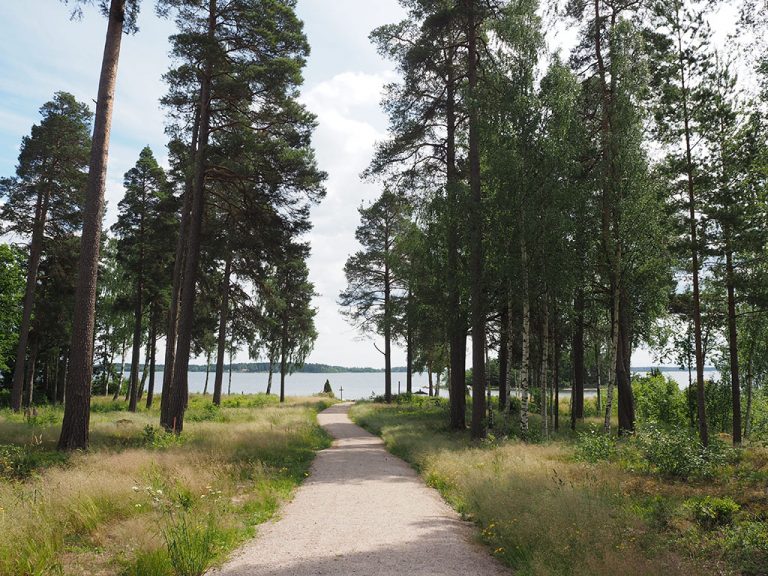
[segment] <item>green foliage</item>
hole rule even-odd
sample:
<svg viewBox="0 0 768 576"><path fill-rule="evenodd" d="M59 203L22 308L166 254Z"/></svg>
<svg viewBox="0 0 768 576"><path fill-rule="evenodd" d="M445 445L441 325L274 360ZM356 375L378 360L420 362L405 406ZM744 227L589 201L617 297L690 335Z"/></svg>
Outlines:
<svg viewBox="0 0 768 576"><path fill-rule="evenodd" d="M202 521L198 521L184 512L171 515L162 532L167 549L168 557L175 576L202 576L223 547L232 539L232 534L225 531L218 527L212 518L207 518Z"/></svg>
<svg viewBox="0 0 768 576"><path fill-rule="evenodd" d="M632 387L634 396L636 413L639 423L653 422L667 426L681 426L686 422L687 414L686 397L674 380L661 374L633 378Z"/></svg>
<svg viewBox="0 0 768 576"><path fill-rule="evenodd" d="M757 520L740 523L726 532L726 548L729 558L739 566L742 574L746 576L763 576L767 573L768 561L768 522Z"/></svg>
<svg viewBox="0 0 768 576"><path fill-rule="evenodd" d="M141 444L147 448L160 449L164 449L182 444L184 440L183 436L166 430L161 427L156 427L152 425L148 425L143 428Z"/></svg>
<svg viewBox="0 0 768 576"><path fill-rule="evenodd" d="M733 520L735 515L741 508L739 504L729 497L721 498L710 496L689 498L684 504L687 509L695 521L702 527L709 529L730 525Z"/></svg>
<svg viewBox="0 0 768 576"><path fill-rule="evenodd" d="M186 418L189 421L193 422L214 421L223 419L220 407L209 402L202 405L191 408L187 411Z"/></svg>
<svg viewBox="0 0 768 576"><path fill-rule="evenodd" d="M123 568L120 576L175 576L170 559L166 550L162 549L155 549L157 550L138 551L131 563Z"/></svg>
<svg viewBox="0 0 768 576"><path fill-rule="evenodd" d="M0 444L0 480L24 480L33 475L38 469L56 464L62 464L69 460L67 456L54 451L47 451L37 446Z"/></svg>
<svg viewBox="0 0 768 576"><path fill-rule="evenodd" d="M615 437L592 428L587 432L579 433L576 448L576 455L578 459L587 462L594 463L613 460L616 455L617 450Z"/></svg>
<svg viewBox="0 0 768 576"><path fill-rule="evenodd" d="M22 311L22 305L25 283L25 275L24 271L25 257L23 251L8 244L0 244L0 372L8 371L8 363L15 351Z"/></svg>
<svg viewBox="0 0 768 576"><path fill-rule="evenodd" d="M720 467L727 463L731 451L723 443L713 439L709 447L702 446L698 439L688 429L678 427L667 430L651 423L638 430L635 442L651 471L658 473L666 477L683 479L694 478L706 478L714 476Z"/></svg>

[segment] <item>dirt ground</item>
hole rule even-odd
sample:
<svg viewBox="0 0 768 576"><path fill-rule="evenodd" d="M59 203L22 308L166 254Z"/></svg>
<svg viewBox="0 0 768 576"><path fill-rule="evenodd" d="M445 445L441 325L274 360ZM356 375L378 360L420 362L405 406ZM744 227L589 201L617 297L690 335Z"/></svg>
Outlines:
<svg viewBox="0 0 768 576"><path fill-rule="evenodd" d="M214 576L426 575L435 576L510 575L481 545L473 541L474 527L460 520L456 513L444 503L436 491L427 487L407 464L386 451L382 441L351 422L347 416L351 404L339 404L319 414L319 422L336 439L332 447L319 453L313 464L311 475L298 491L293 501L285 507L277 520L261 527L256 538L241 549L225 566L214 572Z"/></svg>

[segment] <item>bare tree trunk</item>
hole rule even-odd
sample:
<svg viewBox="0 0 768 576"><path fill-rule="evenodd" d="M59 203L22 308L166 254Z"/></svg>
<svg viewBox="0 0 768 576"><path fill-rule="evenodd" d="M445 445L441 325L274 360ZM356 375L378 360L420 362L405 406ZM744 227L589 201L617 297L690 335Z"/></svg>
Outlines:
<svg viewBox="0 0 768 576"><path fill-rule="evenodd" d="M576 317L574 321L571 353L572 353L573 380L572 391L571 428L575 431L577 421L584 419L584 383L585 379L584 358L585 354L584 347L584 315L585 297L583 289L578 288L574 300L574 306Z"/></svg>
<svg viewBox="0 0 768 576"><path fill-rule="evenodd" d="M129 380L129 398L130 396L129 409L130 412L136 412L138 399L138 374L141 350L141 339L143 331L142 321L143 315L142 295L143 291L143 283L142 274L140 270L137 282L136 288L134 308L134 328L132 346L131 366Z"/></svg>
<svg viewBox="0 0 768 576"><path fill-rule="evenodd" d="M747 362L746 382L747 394L747 399L744 423L744 437L749 438L751 431L752 401L753 391L753 366L754 340L753 338L750 345L749 355Z"/></svg>
<svg viewBox="0 0 768 576"><path fill-rule="evenodd" d="M448 326L450 379L449 383L450 405L450 420L449 425L452 430L462 430L466 428L466 389L465 374L466 352L466 329L459 285L459 180L456 162L456 80L452 63L453 55L449 54L446 88L446 173L447 177L446 190L448 208L446 280L448 298L449 316Z"/></svg>
<svg viewBox="0 0 768 576"><path fill-rule="evenodd" d="M205 377L203 395L207 395L208 391L208 387L210 371L210 360L212 352L209 349L206 353L206 373Z"/></svg>
<svg viewBox="0 0 768 576"><path fill-rule="evenodd" d="M271 394L273 375L273 369L275 361L274 358L273 353L270 353L269 362L268 376L268 380L266 392L267 395Z"/></svg>
<svg viewBox="0 0 768 576"><path fill-rule="evenodd" d="M157 315L154 313L150 325L150 332L149 336L150 344L150 356L149 379L146 402L147 411L152 407L155 383L156 365L157 332Z"/></svg>
<svg viewBox="0 0 768 576"><path fill-rule="evenodd" d="M280 402L285 403L285 379L287 368L287 359L288 333L288 322L287 317L284 312L283 319L282 334L280 352Z"/></svg>
<svg viewBox="0 0 768 576"><path fill-rule="evenodd" d="M600 345L596 340L595 345L595 351L596 373L596 391L597 395L596 400L596 409L598 415L602 409L601 402L601 377L600 354Z"/></svg>
<svg viewBox="0 0 768 576"><path fill-rule="evenodd" d="M432 370L430 365L427 366L428 378L428 393L429 397L433 397L433 375Z"/></svg>
<svg viewBox="0 0 768 576"><path fill-rule="evenodd" d="M125 14L125 0L111 0L105 46L100 77L86 192L83 227L81 238L74 308L64 416L58 446L60 450L87 449L89 442L90 402L91 390L96 291L101 231L107 171L110 132L119 57Z"/></svg>
<svg viewBox="0 0 768 576"><path fill-rule="evenodd" d="M39 350L39 340L37 337L33 337L30 355L26 386L27 394L27 407L32 407L34 400L34 386L36 366Z"/></svg>
<svg viewBox="0 0 768 576"><path fill-rule="evenodd" d="M125 362L126 341L123 339L121 350L121 354L120 369L118 377L118 383L114 394L112 400L117 401L119 397L123 381Z"/></svg>
<svg viewBox="0 0 768 576"><path fill-rule="evenodd" d="M473 102L478 82L477 22L475 0L465 0L467 27L468 90L470 103L469 108L469 159L471 199L470 206L470 271L472 326L472 413L471 436L475 439L483 438L486 434L484 420L486 409L485 387L486 383L485 348L486 343L484 278L483 269L484 260L483 251L483 220L479 136L479 118L477 104Z"/></svg>
<svg viewBox="0 0 768 576"><path fill-rule="evenodd" d="M435 387L434 396L439 398L440 394L440 390L441 372L437 372L436 374Z"/></svg>
<svg viewBox="0 0 768 576"><path fill-rule="evenodd" d="M151 353L151 341L148 336L146 346L145 355L145 359L144 364L142 369L142 373L138 388L138 398L139 402L143 398L145 387L147 381L149 370L150 361Z"/></svg>
<svg viewBox="0 0 768 576"><path fill-rule="evenodd" d="M232 364L233 352L231 348L230 350L229 356L228 379L228 383L227 396L231 395L232 372Z"/></svg>
<svg viewBox="0 0 768 576"><path fill-rule="evenodd" d="M622 287L620 294L621 302L619 316L619 343L617 357L618 417L618 434L635 431L635 415L634 400L631 382L631 360L633 335L632 331L631 302L626 287Z"/></svg>
<svg viewBox="0 0 768 576"><path fill-rule="evenodd" d="M553 340L554 349L553 368L554 398L553 408L554 420L553 424L555 431L559 431L560 422L559 424L560 388L560 363L561 345L557 321L557 313L553 330L554 335Z"/></svg>
<svg viewBox="0 0 768 576"><path fill-rule="evenodd" d="M679 29L677 35L681 86L682 106L684 125L687 182L688 194L692 276L694 333L697 382L697 414L700 440L705 447L709 442L709 437L706 416L706 404L704 384L704 356L703 352L699 276L699 254L693 165L689 105L685 74L686 70L682 40L682 34ZM679 21L679 5L676 3L676 13Z"/></svg>
<svg viewBox="0 0 768 576"><path fill-rule="evenodd" d="M210 127L210 104L213 67L211 57L206 55L203 76L201 81L200 126L197 150L195 156L194 176L187 248L180 302L176 354L173 377L168 396L168 409L161 416L161 425L166 429L179 433L183 432L184 416L188 400L188 369L194 317L195 296L200 252L202 223L205 203L205 178ZM215 41L217 18L216 0L209 0L208 39L212 45Z"/></svg>
<svg viewBox="0 0 768 576"><path fill-rule="evenodd" d="M412 380L413 358L410 314L407 323L407 328L406 345L407 349L406 354L406 391L408 395L412 394ZM408 297L410 302L411 294L409 293Z"/></svg>
<svg viewBox="0 0 768 576"><path fill-rule="evenodd" d="M187 243L187 237L192 207L192 200L193 176L189 176L186 180L182 210L174 264L173 281L168 318L165 358L161 396L161 419L168 413L168 393L172 385L175 361L180 302ZM192 130L192 135L189 154L192 160L196 159L200 120L200 108L198 104L195 114Z"/></svg>
<svg viewBox="0 0 768 576"><path fill-rule="evenodd" d="M391 360L391 344L392 322L391 297L391 281L389 265L389 231L387 228L385 243L385 261L384 284L384 339L385 375L385 402L389 404L392 400L392 383Z"/></svg>
<svg viewBox="0 0 768 576"><path fill-rule="evenodd" d="M615 278L612 284L612 295L613 305L612 312L611 345L609 368L609 376L608 380L605 407L604 429L605 433L610 433L613 404L614 384L617 373L617 365L619 338L620 290L618 286L618 282Z"/></svg>
<svg viewBox="0 0 768 576"><path fill-rule="evenodd" d="M221 291L222 303L220 308L219 321L218 344L214 389L213 403L220 406L221 400L223 382L224 360L226 349L226 334L228 318L231 268L233 260L229 252L226 261Z"/></svg>
<svg viewBox="0 0 768 576"><path fill-rule="evenodd" d="M500 330L498 360L499 364L499 411L502 415L506 411L508 395L509 395L508 382L509 340L509 311L508 306L504 302L500 315Z"/></svg>
<svg viewBox="0 0 768 576"><path fill-rule="evenodd" d="M735 280L733 257L733 251L731 245L731 232L730 225L726 224L724 228L726 259L726 279L728 299L728 333L732 405L732 439L734 446L739 446L742 442L741 401L741 392L739 375L738 338L736 321Z"/></svg>
<svg viewBox="0 0 768 576"><path fill-rule="evenodd" d="M25 373L25 363L37 283L37 275L42 253L45 227L50 197L51 196L46 186L44 191L39 191L36 205L35 218L30 246L30 255L28 260L25 293L23 304L22 320L19 329L19 339L12 383L11 398L11 407L14 412L19 412L21 408Z"/></svg>
<svg viewBox="0 0 768 576"><path fill-rule="evenodd" d="M520 243L521 251L521 272L522 278L523 320L522 343L522 360L520 384L521 403L520 420L521 436L526 440L529 432L528 412L529 408L529 381L530 359L530 310L529 295L528 264L527 251L524 232L524 226L520 225L521 235ZM523 220L521 211L521 225Z"/></svg>
<svg viewBox="0 0 768 576"><path fill-rule="evenodd" d="M549 303L548 292L545 287L543 302L542 344L541 360L540 381L541 405L542 427L542 435L544 439L548 439L549 433L549 421L548 398L549 380L548 376L549 368Z"/></svg>

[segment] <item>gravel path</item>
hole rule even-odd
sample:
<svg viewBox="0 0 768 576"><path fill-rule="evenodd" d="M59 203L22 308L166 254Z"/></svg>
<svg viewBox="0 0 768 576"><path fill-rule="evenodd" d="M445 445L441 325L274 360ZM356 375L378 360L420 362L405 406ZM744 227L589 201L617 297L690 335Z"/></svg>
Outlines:
<svg viewBox="0 0 768 576"><path fill-rule="evenodd" d="M510 574L483 547L472 541L473 528L444 503L436 491L427 487L407 464L386 451L382 441L351 422L347 415L351 404L339 404L318 415L319 423L336 438L332 448L320 452L313 464L311 475L296 493L294 500L284 507L279 519L262 527L257 538L245 546L229 563L213 574L220 576L305 576L338 575L381 576L385 575L476 576Z"/></svg>

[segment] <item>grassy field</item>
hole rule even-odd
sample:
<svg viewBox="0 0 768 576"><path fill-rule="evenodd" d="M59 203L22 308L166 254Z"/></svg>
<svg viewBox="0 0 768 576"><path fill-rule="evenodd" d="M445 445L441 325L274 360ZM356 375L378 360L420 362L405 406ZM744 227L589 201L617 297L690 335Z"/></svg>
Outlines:
<svg viewBox="0 0 768 576"><path fill-rule="evenodd" d="M422 401L417 405L357 404L352 411L354 421L382 437L391 451L414 465L428 484L436 488L456 510L479 526L482 541L519 575L611 575L768 574L768 451L758 447L742 451L705 478L672 479L644 461L633 441L605 441L587 433L579 437L568 432L546 443L527 443L501 437L472 444L467 434L448 432L446 406ZM584 462L579 453L597 454L605 448L610 455L594 463Z"/></svg>
<svg viewBox="0 0 768 576"><path fill-rule="evenodd" d="M210 397L191 397L184 434L179 438L158 428L158 412L125 413L125 404L94 400L91 428L92 448L86 453L62 455L54 451L62 414L59 408L40 408L33 419L0 411L0 576L53 575L197 576L254 533L256 526L269 518L305 477L316 450L329 446L331 440L316 423L316 413L330 404L327 399L292 399L280 406L274 397L259 395L226 398L220 410L210 405Z"/></svg>

